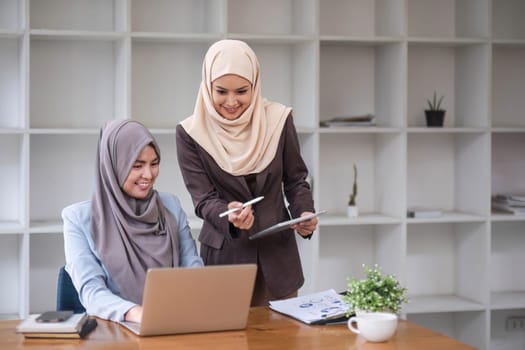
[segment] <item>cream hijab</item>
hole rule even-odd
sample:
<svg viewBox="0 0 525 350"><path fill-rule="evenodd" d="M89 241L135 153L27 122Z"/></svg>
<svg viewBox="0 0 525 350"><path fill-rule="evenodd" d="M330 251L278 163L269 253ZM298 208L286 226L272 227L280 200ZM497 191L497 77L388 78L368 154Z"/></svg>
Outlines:
<svg viewBox="0 0 525 350"><path fill-rule="evenodd" d="M217 163L223 170L235 176L258 173L265 169L274 158L276 153L281 133L291 108L278 103L268 101L261 97L260 68L256 55L246 43L236 40L222 40L213 44L209 49L205 57L202 70L202 78L193 115L181 122L183 128ZM235 120L226 120L214 109L212 97L212 81L226 74L233 74L241 76L251 82L253 91L251 104L240 117Z"/></svg>
<svg viewBox="0 0 525 350"><path fill-rule="evenodd" d="M135 121L124 119L110 122L101 130L96 162L97 166L95 187L91 207L91 227L93 239L100 258L118 287L123 298L141 305L146 272L149 267L170 267L179 265L179 248L177 222L163 205L156 190L152 190L148 197L144 199L132 198L120 189L128 175L131 168L145 146L152 144L160 160L160 150L153 137L143 125Z"/></svg>

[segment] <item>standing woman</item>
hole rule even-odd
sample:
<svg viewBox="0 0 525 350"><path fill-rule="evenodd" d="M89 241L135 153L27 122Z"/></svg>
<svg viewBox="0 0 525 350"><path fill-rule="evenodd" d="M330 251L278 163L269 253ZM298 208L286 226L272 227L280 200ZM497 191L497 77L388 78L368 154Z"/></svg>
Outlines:
<svg viewBox="0 0 525 350"><path fill-rule="evenodd" d="M155 139L143 125L135 121L124 119L108 122L101 132L96 160L96 170L95 189L91 201L83 201L64 208L62 214L64 225L64 241L67 271L71 277L81 302L89 314L115 321L127 321L140 322L142 317L142 298L146 273L150 267L202 266L203 262L199 256L184 212L177 197L171 194L157 192L153 187L159 173L160 151Z"/></svg>
<svg viewBox="0 0 525 350"><path fill-rule="evenodd" d="M294 230L303 237L310 238L317 225L316 218L297 224L286 230L257 240L248 240L250 235L281 221L315 212L311 191L306 179L308 171L300 153L300 148L290 108L278 103L266 100L261 95L260 68L256 55L246 43L236 40L222 40L215 43L209 48L203 64L202 79L193 115L181 122L176 129L178 162L187 188L192 197L196 215L205 221L198 239L201 243L201 255L206 265L245 263L257 263L258 267L252 305L267 305L268 301L296 296L304 281ZM240 207L242 203L259 196L264 196L263 201L220 218L219 214L225 210ZM285 198L290 205L286 209Z"/></svg>

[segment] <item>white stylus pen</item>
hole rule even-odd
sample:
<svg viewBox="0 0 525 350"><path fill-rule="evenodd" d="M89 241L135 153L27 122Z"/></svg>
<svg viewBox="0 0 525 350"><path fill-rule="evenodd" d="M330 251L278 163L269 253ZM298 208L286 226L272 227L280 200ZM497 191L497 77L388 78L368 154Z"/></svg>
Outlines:
<svg viewBox="0 0 525 350"><path fill-rule="evenodd" d="M260 201L264 198L264 196L260 196L246 202L242 204L242 206L235 208L233 208L219 214L219 217L223 217L232 213L236 211L241 210L247 206L251 205Z"/></svg>

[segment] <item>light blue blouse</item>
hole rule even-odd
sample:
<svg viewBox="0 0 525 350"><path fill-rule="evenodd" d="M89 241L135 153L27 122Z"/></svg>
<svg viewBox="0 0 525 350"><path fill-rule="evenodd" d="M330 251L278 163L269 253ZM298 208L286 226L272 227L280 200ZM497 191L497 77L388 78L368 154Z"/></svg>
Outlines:
<svg viewBox="0 0 525 350"><path fill-rule="evenodd" d="M80 300L90 315L114 321L122 321L126 312L136 304L122 298L117 287L100 259L91 234L91 201L84 201L69 206L63 209L62 214L64 225L64 245L66 261L66 270L71 276L73 283L79 294ZM161 200L165 206L174 216L178 225L179 243L180 243L179 254L180 266L186 267L193 266L203 266L203 260L198 256L195 242L192 236L186 215L181 207L179 199L173 194L159 192Z"/></svg>

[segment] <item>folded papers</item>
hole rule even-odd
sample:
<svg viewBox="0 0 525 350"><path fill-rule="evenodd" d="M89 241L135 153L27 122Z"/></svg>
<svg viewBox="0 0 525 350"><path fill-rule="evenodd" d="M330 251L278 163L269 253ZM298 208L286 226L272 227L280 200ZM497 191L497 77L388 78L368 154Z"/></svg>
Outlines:
<svg viewBox="0 0 525 350"><path fill-rule="evenodd" d="M501 194L492 196L492 209L496 211L500 211L516 215L525 215L525 196L523 195Z"/></svg>
<svg viewBox="0 0 525 350"><path fill-rule="evenodd" d="M328 120L320 122L320 126L325 127L337 127L360 126L375 126L376 124L375 120L375 116L369 114L364 115L346 116L338 116Z"/></svg>

